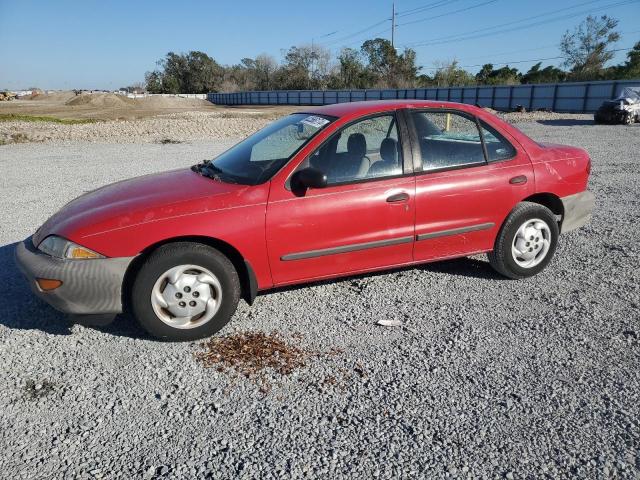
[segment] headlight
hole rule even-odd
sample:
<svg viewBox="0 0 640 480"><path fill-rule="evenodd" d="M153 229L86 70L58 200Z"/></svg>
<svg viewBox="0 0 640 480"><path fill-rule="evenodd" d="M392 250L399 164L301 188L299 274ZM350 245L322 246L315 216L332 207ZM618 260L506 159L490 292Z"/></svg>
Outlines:
<svg viewBox="0 0 640 480"><path fill-rule="evenodd" d="M46 237L37 247L37 249L53 257L64 259L90 259L105 258L104 256L97 253L63 238L54 235Z"/></svg>

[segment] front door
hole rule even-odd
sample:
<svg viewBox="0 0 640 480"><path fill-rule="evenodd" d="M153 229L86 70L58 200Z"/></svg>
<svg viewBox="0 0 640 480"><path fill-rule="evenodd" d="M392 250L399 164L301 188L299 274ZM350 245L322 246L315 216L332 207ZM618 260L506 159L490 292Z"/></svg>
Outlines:
<svg viewBox="0 0 640 480"><path fill-rule="evenodd" d="M279 285L371 270L387 266L411 263L414 238L415 182L411 172L407 172L403 160L407 155L403 148L396 115L392 112L366 118L347 125L331 136L312 154L301 163L297 170L311 166L327 174L328 184L325 188L309 189L301 193L292 191L286 183L278 184L273 181L267 209L266 228L267 246L274 285Z"/></svg>
<svg viewBox="0 0 640 480"><path fill-rule="evenodd" d="M492 127L463 112L429 110L410 113L420 152L418 170L422 170L416 177L416 240L413 258L418 261L460 256L491 250L502 223L515 204L534 192L533 170L527 155L515 141L509 141Z"/></svg>

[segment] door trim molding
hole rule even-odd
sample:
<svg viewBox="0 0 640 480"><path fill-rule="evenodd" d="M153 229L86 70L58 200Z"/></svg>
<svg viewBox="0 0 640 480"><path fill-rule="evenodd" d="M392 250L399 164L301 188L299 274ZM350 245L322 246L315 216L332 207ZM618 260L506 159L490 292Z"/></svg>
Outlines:
<svg viewBox="0 0 640 480"><path fill-rule="evenodd" d="M494 227L496 223L490 222L486 223L480 224L464 227L426 233L416 235L416 240L419 241L448 236L490 229Z"/></svg>
<svg viewBox="0 0 640 480"><path fill-rule="evenodd" d="M409 243L413 242L414 238L413 236L407 236L384 240L353 244L330 248L314 250L283 255L280 259L283 261L288 261L306 259L343 253L353 252L362 250Z"/></svg>

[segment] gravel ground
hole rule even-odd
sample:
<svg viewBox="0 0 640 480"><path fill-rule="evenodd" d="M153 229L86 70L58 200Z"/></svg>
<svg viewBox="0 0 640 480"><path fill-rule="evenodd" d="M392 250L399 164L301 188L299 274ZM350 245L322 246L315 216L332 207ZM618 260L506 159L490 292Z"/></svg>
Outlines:
<svg viewBox="0 0 640 480"><path fill-rule="evenodd" d="M97 143L133 143L186 142L244 137L263 127L274 119L296 110L304 111L306 107L266 107L254 109L249 107L211 112L193 111L152 116L139 119L121 119L82 124L62 124L50 122L0 121L0 143L22 143L39 142L65 144L82 142ZM493 111L509 121L516 122L547 121L592 121L592 115L571 115L549 112L502 113ZM99 110L97 117L105 113ZM6 109L0 108L0 115ZM36 102L32 102L28 106L32 107Z"/></svg>
<svg viewBox="0 0 640 480"><path fill-rule="evenodd" d="M268 112L254 111L252 112L226 113L188 112L159 115L137 120L119 120L80 124L62 124L50 122L30 122L20 121L0 122L0 139L8 143L41 142L67 143L74 142L105 143L155 143L165 140L177 142L196 141L203 139L219 139L243 137L248 135L272 121L278 115Z"/></svg>
<svg viewBox="0 0 640 480"><path fill-rule="evenodd" d="M243 331L272 332L308 351L320 352L289 375L267 374L268 392L251 379L203 367L194 357L200 345L162 343L151 340L125 317L102 329L67 324L64 317L32 297L13 263L13 247L68 200L84 191L126 177L194 163L219 151L225 142L170 145L132 144L11 145L0 148L1 210L5 212L0 238L0 279L2 286L0 326L0 472L8 478L379 478L640 478L640 272L638 268L640 126L594 126L579 117L519 125L536 140L578 145L589 150L594 164L591 188L599 199L592 224L562 237L555 259L544 273L524 281L505 281L492 272L484 258L465 259L263 294L250 309L243 302L224 334ZM375 325L378 319L402 319L407 328L386 328Z"/></svg>

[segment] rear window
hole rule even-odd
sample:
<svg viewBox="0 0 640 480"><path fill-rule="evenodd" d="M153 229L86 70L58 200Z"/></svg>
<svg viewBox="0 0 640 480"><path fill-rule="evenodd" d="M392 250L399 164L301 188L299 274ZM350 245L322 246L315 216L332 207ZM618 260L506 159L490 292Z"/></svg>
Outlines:
<svg viewBox="0 0 640 480"><path fill-rule="evenodd" d="M423 166L423 171L431 171L485 164L485 159L480 134L474 118L454 112L418 112L411 112L418 136Z"/></svg>
<svg viewBox="0 0 640 480"><path fill-rule="evenodd" d="M487 151L487 160L491 162L504 160L512 158L517 154L516 150L511 143L506 140L503 136L492 127L480 120L483 134L483 137Z"/></svg>

